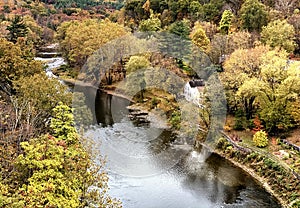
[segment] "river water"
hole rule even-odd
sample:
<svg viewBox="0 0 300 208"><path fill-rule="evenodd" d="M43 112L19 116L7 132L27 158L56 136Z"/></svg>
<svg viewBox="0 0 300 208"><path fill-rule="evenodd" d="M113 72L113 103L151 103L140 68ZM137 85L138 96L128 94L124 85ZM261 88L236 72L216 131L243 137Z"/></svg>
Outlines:
<svg viewBox="0 0 300 208"><path fill-rule="evenodd" d="M194 208L239 207L244 208L251 207L256 208L269 207L271 208L280 207L271 196L258 186L256 182L248 175L239 169L233 166L217 155L211 154L204 148L199 152L193 150L191 140L186 144L179 138L167 129L163 129L151 122L146 125L138 125L127 118L128 112L126 108L130 103L127 100L103 93L98 92L96 98L95 106L97 121L98 125L95 125L88 130L87 134L94 142L94 148L98 150L100 154L107 155L107 166L110 178L109 180L110 194L114 197L121 199L125 208Z"/></svg>
<svg viewBox="0 0 300 208"><path fill-rule="evenodd" d="M96 113L94 124L87 130L86 134L94 143L93 148L96 153L107 156L106 166L109 176L110 195L121 200L124 208L215 208L219 207L246 208L273 208L280 207L271 196L258 186L256 182L248 175L218 156L210 153L204 147L200 152L194 151L192 145L193 141L186 140L175 135L163 125L159 125L155 120L144 125L131 121L127 116L129 112L126 108L130 103L125 99L99 92L92 89L84 89L85 94L91 99L95 98L95 102L91 102L93 106L88 106ZM45 61L49 64L46 72L49 77L53 77L52 69L65 63L61 57L48 58L37 58L37 60Z"/></svg>

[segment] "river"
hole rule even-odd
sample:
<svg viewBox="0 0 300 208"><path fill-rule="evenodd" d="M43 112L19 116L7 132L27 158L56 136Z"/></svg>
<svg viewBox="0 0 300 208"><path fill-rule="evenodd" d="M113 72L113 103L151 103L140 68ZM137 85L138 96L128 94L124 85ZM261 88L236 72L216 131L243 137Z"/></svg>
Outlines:
<svg viewBox="0 0 300 208"><path fill-rule="evenodd" d="M187 142L173 134L170 130L159 126L155 120L144 125L131 121L127 116L129 112L126 108L130 103L126 99L94 91L94 89L83 90L94 97L96 93L95 106L89 106L96 111L96 118L93 126L88 129L86 134L94 143L93 148L98 154L107 155L106 167L109 174L109 194L121 200L124 208L215 208L219 207L246 208L273 208L280 207L273 198L267 193L247 174L229 163L217 155L211 154L203 147L201 153L193 150L192 141ZM46 70L47 76L52 77L52 69L65 63L61 57L47 58L37 58L37 60L47 61L49 66Z"/></svg>
<svg viewBox="0 0 300 208"><path fill-rule="evenodd" d="M95 148L99 150L101 154L107 155L107 167L109 171L110 181L109 179L110 194L115 197L121 199L125 208L192 208L241 207L245 208L250 207L261 208L266 207L273 208L280 207L271 196L258 186L256 182L247 174L229 163L217 155L211 154L204 148L200 153L192 149L192 142L184 143L167 129L163 129L154 124L138 125L127 118L128 112L126 107L130 102L124 99L103 93L98 92L95 104L97 124L90 128L87 134L95 143Z"/></svg>

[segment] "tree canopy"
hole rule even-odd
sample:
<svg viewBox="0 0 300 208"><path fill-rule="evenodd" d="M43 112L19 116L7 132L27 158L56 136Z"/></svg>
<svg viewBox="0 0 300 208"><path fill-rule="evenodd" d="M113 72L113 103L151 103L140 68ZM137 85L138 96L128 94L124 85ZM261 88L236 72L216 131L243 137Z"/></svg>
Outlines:
<svg viewBox="0 0 300 208"><path fill-rule="evenodd" d="M72 21L63 23L58 29L58 37L61 46L71 66L82 66L86 61L88 56L90 55L98 49L104 44L127 33L126 29L121 25L117 23L110 22L109 20L100 21L95 19L88 19L81 21Z"/></svg>
<svg viewBox="0 0 300 208"><path fill-rule="evenodd" d="M278 130L286 130L297 123L296 119L294 119L293 114L296 114L297 109L290 107L299 99L300 85L300 78L298 74L299 63L287 63L287 53L279 50L269 50L268 48L260 46L254 49L243 49L235 51L225 63L224 69L225 70L222 75L223 82L227 91L227 97L229 101L229 105L234 108L240 108L245 112L247 119L251 119L254 113L259 114L268 132L274 132Z"/></svg>
<svg viewBox="0 0 300 208"><path fill-rule="evenodd" d="M264 27L267 23L267 14L266 10L265 5L260 2L257 0L246 0L242 5L240 10L239 13L242 26L244 29L248 29L250 31L260 31L262 27L263 25Z"/></svg>
<svg viewBox="0 0 300 208"><path fill-rule="evenodd" d="M261 38L262 42L274 48L274 47L278 47L284 49L290 53L294 51L296 46L296 44L294 40L295 38L295 31L293 26L289 24L288 24L286 20L276 20L272 22L271 22L266 26L263 27L261 34Z"/></svg>

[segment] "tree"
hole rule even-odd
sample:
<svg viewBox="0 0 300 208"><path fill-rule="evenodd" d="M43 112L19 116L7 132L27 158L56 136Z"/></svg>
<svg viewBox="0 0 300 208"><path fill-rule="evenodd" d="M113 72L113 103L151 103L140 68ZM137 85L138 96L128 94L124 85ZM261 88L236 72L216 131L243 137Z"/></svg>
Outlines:
<svg viewBox="0 0 300 208"><path fill-rule="evenodd" d="M297 6L296 3L297 5L297 0L275 0L275 9L276 9L283 12L283 13L288 14L294 11L294 10Z"/></svg>
<svg viewBox="0 0 300 208"><path fill-rule="evenodd" d="M268 144L268 138L266 132L265 132L261 130L261 131L256 132L253 137L253 141L257 147L266 147Z"/></svg>
<svg viewBox="0 0 300 208"><path fill-rule="evenodd" d="M222 15L221 21L219 23L219 28L223 34L228 34L229 30L231 26L231 23L233 16L232 12L229 10L225 10Z"/></svg>
<svg viewBox="0 0 300 208"><path fill-rule="evenodd" d="M264 4L261 3L257 0L246 0L242 5L242 6L239 12L240 17L242 26L244 29L248 29L250 32L255 31L260 31L263 25L264 27L267 23L267 13Z"/></svg>
<svg viewBox="0 0 300 208"><path fill-rule="evenodd" d="M289 24L288 24L286 20L276 20L272 22L271 22L266 26L263 27L261 34L261 41L266 44L274 48L277 47L284 49L289 52L291 53L295 50L296 44L294 40L295 38L295 31L293 26Z"/></svg>
<svg viewBox="0 0 300 208"><path fill-rule="evenodd" d="M80 138L73 125L74 121L69 107L59 102L59 105L54 109L55 115L51 125L55 134L58 138L52 136L48 134L21 144L24 152L16 159L15 164L16 173L14 178L16 186L13 190L11 186L9 191L4 190L8 188L0 184L1 192L1 196L5 201L1 202L3 207L84 207L92 205L98 207L121 207L120 202L110 197L107 193L107 175L103 170L103 159L100 160L100 165L93 164L92 157L84 148L82 144L83 140L79 141Z"/></svg>
<svg viewBox="0 0 300 208"><path fill-rule="evenodd" d="M13 42L14 43L16 43L18 38L21 37L26 37L26 36L28 33L28 29L23 20L21 16L15 16L13 20L12 21L11 25L8 26L7 29L9 32L9 40Z"/></svg>
<svg viewBox="0 0 300 208"><path fill-rule="evenodd" d="M235 32L228 35L228 43L227 54L230 54L234 52L235 50L240 49L248 49L252 48L253 44L253 41L250 33L245 31L238 31L240 32Z"/></svg>
<svg viewBox="0 0 300 208"><path fill-rule="evenodd" d="M203 19L204 12L203 10L203 6L197 1L192 1L189 6L189 12L193 19L199 19L199 18Z"/></svg>
<svg viewBox="0 0 300 208"><path fill-rule="evenodd" d="M129 60L126 64L125 67L127 76L126 81L126 87L127 93L136 92L137 87L138 88L140 93L140 99L143 99L143 94L145 90L146 84L144 71L149 67L150 67L150 63L148 59L144 56L131 56ZM136 95L132 95L130 96L134 96Z"/></svg>
<svg viewBox="0 0 300 208"><path fill-rule="evenodd" d="M190 29L190 22L186 19L185 19L181 21L178 21L174 23L171 24L168 29L169 31L170 32L184 39L189 39Z"/></svg>
<svg viewBox="0 0 300 208"><path fill-rule="evenodd" d="M86 19L88 20L66 22L62 23L58 30L58 37L61 46L68 61L71 66L75 66L80 67L85 63L88 57L92 54L104 44L117 38L128 33L125 28L117 23L113 23L108 20L101 21L93 19Z"/></svg>
<svg viewBox="0 0 300 208"><path fill-rule="evenodd" d="M43 73L42 73L31 76L24 77L14 82L14 87L16 90L16 95L18 96L13 96L12 99L14 107L19 112L19 116L24 119L27 123L36 128L41 128L45 130L49 118L53 115L51 111L60 101L69 104L71 103L71 93L67 91L66 86L62 85L58 80L54 79L50 79Z"/></svg>
<svg viewBox="0 0 300 208"><path fill-rule="evenodd" d="M30 43L34 43L35 46L41 45L42 41L41 37L43 32L43 28L37 24L37 23L31 16L27 15L23 17L23 20L27 27L27 31L28 31L26 40Z"/></svg>
<svg viewBox="0 0 300 208"><path fill-rule="evenodd" d="M133 73L141 69L144 69L150 66L150 63L148 59L144 56L131 56L129 60L126 64L125 67L127 75L128 74Z"/></svg>
<svg viewBox="0 0 300 208"><path fill-rule="evenodd" d="M222 0L213 0L211 1L206 1L203 5L204 16L204 20L210 22L218 23L220 19L221 14L220 11L224 4L226 2Z"/></svg>
<svg viewBox="0 0 300 208"><path fill-rule="evenodd" d="M33 54L28 46L23 47L19 44L14 44L10 42L3 38L0 38L0 88L10 94L11 94L12 82L19 79L22 77L30 76L42 72L43 68L42 63L33 59Z"/></svg>
<svg viewBox="0 0 300 208"><path fill-rule="evenodd" d="M201 25L197 22L194 27L192 33L191 31L190 37L193 43L201 49L203 50L207 50L210 43L209 39L208 38L206 35L204 30Z"/></svg>
<svg viewBox="0 0 300 208"><path fill-rule="evenodd" d="M150 18L146 20L142 20L140 23L139 28L140 31L157 31L161 29L161 22L159 18L157 17L151 12Z"/></svg>
<svg viewBox="0 0 300 208"><path fill-rule="evenodd" d="M255 96L254 98L252 93L251 97L247 97L250 93L242 92L246 94L245 95L245 99L240 100L240 97L237 97L236 94L243 84L246 83L244 87L245 91L253 86L254 88L258 85L251 85L256 82L251 78L257 78L260 74L260 67L262 63L261 56L269 50L269 48L264 46L260 46L252 49L239 49L232 53L229 58L225 61L224 66L224 71L220 77L223 83L226 90L227 97L229 108L234 111L240 108L245 112L247 120L251 118L254 112L255 107L254 106Z"/></svg>
<svg viewBox="0 0 300 208"><path fill-rule="evenodd" d="M292 114L297 112L298 108L292 109L290 107L294 102L294 101L299 99L300 87L300 79L298 71L299 63L287 64L287 53L280 51L273 50L265 54L262 58L263 62L261 66L261 82L264 82L261 86L260 92L257 98L260 106L260 118L264 121L267 132L273 132L277 130L286 130L294 125L294 120Z"/></svg>
<svg viewBox="0 0 300 208"><path fill-rule="evenodd" d="M238 59L241 63L237 65L227 65L234 60L229 60L226 63L225 71L222 75L222 80L227 91L227 95L229 100L229 105L232 101L231 100L241 106L245 113L246 113L247 119L251 119L254 113L258 113L264 125L267 132L273 133L279 130L286 130L294 126L297 122L298 108L291 108L299 98L300 88L300 79L298 71L299 63L287 63L287 52L278 50L266 51L261 50L260 55L257 56L258 62L255 63L253 60L246 65L245 66L242 58ZM243 50L247 53L247 58L252 56L249 50ZM228 70L232 66L231 78ZM232 55L237 55L235 51ZM239 70L238 66L243 66ZM233 72L236 76L232 76Z"/></svg>

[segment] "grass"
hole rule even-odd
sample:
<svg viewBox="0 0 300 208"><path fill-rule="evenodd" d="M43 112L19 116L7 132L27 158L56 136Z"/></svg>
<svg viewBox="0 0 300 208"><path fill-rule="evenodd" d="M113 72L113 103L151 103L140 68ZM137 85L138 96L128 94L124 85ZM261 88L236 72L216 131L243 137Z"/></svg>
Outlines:
<svg viewBox="0 0 300 208"><path fill-rule="evenodd" d="M237 143L239 144L239 145L250 148L262 154L267 155L285 167L291 168L299 174L300 174L300 152L293 150L289 147L287 145L281 144L279 140L275 138L271 138L270 137L268 146L264 148L260 148L256 147L252 139L253 137L253 132L250 130L243 130L241 131L233 130L234 122L234 117L232 116L228 116L226 122L226 124L224 130L226 134L232 137L233 135L237 135L242 141ZM300 129L296 129L298 130L295 130L291 137L287 138L287 140L292 141L294 141L295 137L298 138L300 134ZM282 156L282 154L284 150L284 154L288 154L288 158L287 156Z"/></svg>

